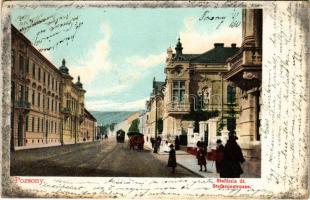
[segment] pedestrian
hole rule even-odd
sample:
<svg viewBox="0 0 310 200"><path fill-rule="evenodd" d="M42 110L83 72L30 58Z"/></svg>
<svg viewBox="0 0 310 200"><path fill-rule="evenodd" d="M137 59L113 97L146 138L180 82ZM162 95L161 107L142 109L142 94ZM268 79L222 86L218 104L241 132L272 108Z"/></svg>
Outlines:
<svg viewBox="0 0 310 200"><path fill-rule="evenodd" d="M205 172L207 171L206 164L206 153L205 148L201 145L199 145L196 157L198 161L198 165L200 166L200 170L198 171L202 171L202 166L204 166L204 170Z"/></svg>
<svg viewBox="0 0 310 200"><path fill-rule="evenodd" d="M176 160L176 153L174 149L174 145L172 144L169 146L170 148L168 161L168 165L167 166L172 168L172 173L175 173L175 169L177 165Z"/></svg>
<svg viewBox="0 0 310 200"><path fill-rule="evenodd" d="M178 136L176 136L175 141L175 150L180 150L180 141Z"/></svg>
<svg viewBox="0 0 310 200"><path fill-rule="evenodd" d="M165 144L163 147L163 152L167 152L167 154L170 150L169 144L167 139L166 141Z"/></svg>
<svg viewBox="0 0 310 200"><path fill-rule="evenodd" d="M135 137L133 136L131 136L129 140L130 150L132 150L130 149L134 150L135 141Z"/></svg>
<svg viewBox="0 0 310 200"><path fill-rule="evenodd" d="M221 140L219 139L215 142L217 143L216 152L216 170L218 174L219 172L220 176L221 177L223 176L221 171L222 167L224 152L224 147Z"/></svg>
<svg viewBox="0 0 310 200"><path fill-rule="evenodd" d="M158 151L158 146L159 148L158 142L158 138L154 139L154 149L153 153L157 153Z"/></svg>
<svg viewBox="0 0 310 200"><path fill-rule="evenodd" d="M152 146L153 149L154 147L154 145L155 141L153 137L150 138L150 139Z"/></svg>
<svg viewBox="0 0 310 200"><path fill-rule="evenodd" d="M230 133L226 144L224 148L223 162L221 168L222 178L240 178L240 176L243 172L241 165L245 160L242 153L240 146L238 145L236 141L238 138L232 133Z"/></svg>
<svg viewBox="0 0 310 200"><path fill-rule="evenodd" d="M157 139L157 148L159 152L160 150L161 142L162 140L160 136L158 136Z"/></svg>

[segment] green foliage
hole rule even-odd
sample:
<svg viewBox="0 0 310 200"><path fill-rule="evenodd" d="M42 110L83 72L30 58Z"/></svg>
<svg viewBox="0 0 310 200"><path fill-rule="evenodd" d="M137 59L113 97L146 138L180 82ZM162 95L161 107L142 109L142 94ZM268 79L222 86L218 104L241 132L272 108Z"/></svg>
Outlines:
<svg viewBox="0 0 310 200"><path fill-rule="evenodd" d="M133 120L129 128L128 132L139 132L139 125L140 121L137 117L137 119Z"/></svg>
<svg viewBox="0 0 310 200"><path fill-rule="evenodd" d="M114 126L115 128L116 123L111 123L109 126L110 130L113 131L114 131Z"/></svg>
<svg viewBox="0 0 310 200"><path fill-rule="evenodd" d="M214 111L191 111L191 113L187 114L186 113L183 117L183 120L202 121L205 121L210 119L211 118L217 117L219 115L219 111L217 110Z"/></svg>
<svg viewBox="0 0 310 200"><path fill-rule="evenodd" d="M159 134L161 134L163 131L163 119L161 118L160 117L157 121L157 129Z"/></svg>

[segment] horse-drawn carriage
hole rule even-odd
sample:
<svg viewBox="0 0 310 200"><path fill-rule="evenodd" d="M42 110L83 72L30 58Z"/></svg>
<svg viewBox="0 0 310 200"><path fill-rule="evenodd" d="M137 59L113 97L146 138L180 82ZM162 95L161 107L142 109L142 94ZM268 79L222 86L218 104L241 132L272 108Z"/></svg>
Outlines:
<svg viewBox="0 0 310 200"><path fill-rule="evenodd" d="M121 129L117 131L116 134L116 139L118 143L124 143L125 137L125 131L124 131Z"/></svg>
<svg viewBox="0 0 310 200"><path fill-rule="evenodd" d="M144 135L142 133L136 132L128 132L127 134L129 138L129 146L130 150L133 149L133 151L136 147L138 150L143 150L144 142Z"/></svg>

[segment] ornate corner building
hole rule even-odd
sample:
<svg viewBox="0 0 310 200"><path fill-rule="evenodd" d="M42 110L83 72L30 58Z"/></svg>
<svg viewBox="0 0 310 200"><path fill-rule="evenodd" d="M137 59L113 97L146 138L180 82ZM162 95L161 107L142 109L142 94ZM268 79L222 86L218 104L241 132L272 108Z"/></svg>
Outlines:
<svg viewBox="0 0 310 200"><path fill-rule="evenodd" d="M260 174L261 156L260 129L262 98L261 100L262 72L262 9L244 9L242 17L242 44L240 50L234 55L227 60L228 72L224 74L224 79L228 81L233 85L237 87L237 91L241 94L237 100L240 107L240 112L239 119L237 123L236 131L239 138L239 142L247 159L253 161L247 163L247 168L255 174Z"/></svg>
<svg viewBox="0 0 310 200"><path fill-rule="evenodd" d="M72 82L73 78L69 74L69 70L64 59L59 69L56 67L37 50L25 36L12 25L11 28L11 56L11 111L11 147L15 150L24 148L54 146L78 142L83 129L85 118L89 119L93 124L90 136L88 141L92 141L95 130L96 121L94 117L90 117L84 106L84 98L85 92L79 77L76 83Z"/></svg>

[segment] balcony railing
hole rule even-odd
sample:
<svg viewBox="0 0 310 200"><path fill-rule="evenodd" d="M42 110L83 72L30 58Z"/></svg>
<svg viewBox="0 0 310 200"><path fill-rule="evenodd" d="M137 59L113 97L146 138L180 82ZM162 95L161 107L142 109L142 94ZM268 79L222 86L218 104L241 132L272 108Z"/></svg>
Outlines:
<svg viewBox="0 0 310 200"><path fill-rule="evenodd" d="M25 100L19 100L15 102L15 108L20 109L30 110L31 109L31 105L30 102L29 102Z"/></svg>
<svg viewBox="0 0 310 200"><path fill-rule="evenodd" d="M185 102L169 102L167 105L167 111L169 112L182 113L186 112L186 113L190 111L190 104Z"/></svg>
<svg viewBox="0 0 310 200"><path fill-rule="evenodd" d="M253 47L245 47L232 57L227 60L229 65L229 68L230 70L238 67L242 65L261 65L262 63L262 50L261 48Z"/></svg>

